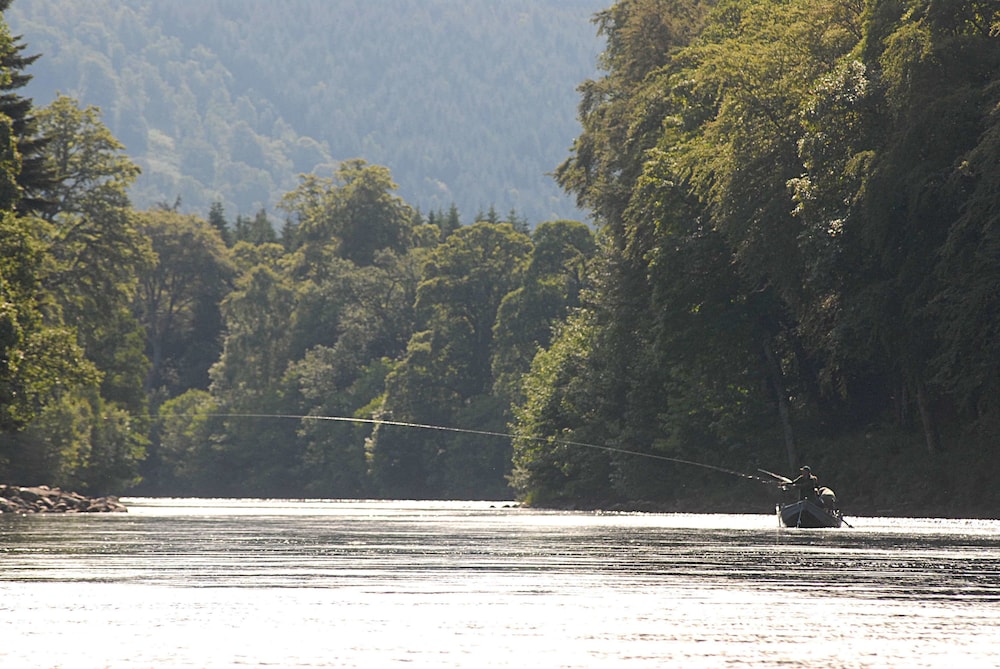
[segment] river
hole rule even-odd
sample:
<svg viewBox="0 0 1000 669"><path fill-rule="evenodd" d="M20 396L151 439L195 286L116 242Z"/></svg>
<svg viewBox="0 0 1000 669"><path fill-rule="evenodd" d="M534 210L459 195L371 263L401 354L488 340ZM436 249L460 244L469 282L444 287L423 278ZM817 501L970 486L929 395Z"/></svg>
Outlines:
<svg viewBox="0 0 1000 669"><path fill-rule="evenodd" d="M424 667L824 667L991 667L1000 665L1000 521L850 518L853 527L830 530L781 529L773 515L609 514L531 510L484 502L429 502L130 499L128 514L0 516L0 666L18 668Z"/></svg>

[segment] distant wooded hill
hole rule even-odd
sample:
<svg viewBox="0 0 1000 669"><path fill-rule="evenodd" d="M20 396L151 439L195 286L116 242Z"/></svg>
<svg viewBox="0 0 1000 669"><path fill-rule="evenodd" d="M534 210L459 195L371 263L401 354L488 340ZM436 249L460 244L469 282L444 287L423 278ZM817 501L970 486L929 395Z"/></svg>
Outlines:
<svg viewBox="0 0 1000 669"><path fill-rule="evenodd" d="M512 209L529 222L584 216L548 175L564 159L580 129L576 118L577 86L596 72L596 58L603 48L591 19L607 0L281 0L135 0L16 0L5 15L14 33L22 35L30 53L40 53L27 94L39 105L48 104L59 91L102 109L104 121L144 171L130 194L137 209L181 200L181 210L205 214L212 202L220 201L231 216L272 208L282 194L295 187L298 173L331 174L336 162L357 157L389 167L404 199L426 212L458 207L464 221L493 207L503 215Z"/></svg>

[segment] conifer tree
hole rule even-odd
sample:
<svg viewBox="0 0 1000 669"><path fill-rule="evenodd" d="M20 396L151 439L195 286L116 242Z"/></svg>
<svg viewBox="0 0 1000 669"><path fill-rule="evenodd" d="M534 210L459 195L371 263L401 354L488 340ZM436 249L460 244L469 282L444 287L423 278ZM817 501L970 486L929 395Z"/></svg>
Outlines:
<svg viewBox="0 0 1000 669"><path fill-rule="evenodd" d="M59 181L47 162L45 151L50 139L39 134L33 110L33 99L22 96L19 92L33 78L26 71L42 54L24 55L26 47L19 36L12 36L5 22L0 28L0 75L0 112L11 119L11 130L20 156L21 166L16 180L22 192L17 208L21 213L38 213L52 209L53 203L45 194L52 191ZM10 6L10 0L0 0L0 13Z"/></svg>

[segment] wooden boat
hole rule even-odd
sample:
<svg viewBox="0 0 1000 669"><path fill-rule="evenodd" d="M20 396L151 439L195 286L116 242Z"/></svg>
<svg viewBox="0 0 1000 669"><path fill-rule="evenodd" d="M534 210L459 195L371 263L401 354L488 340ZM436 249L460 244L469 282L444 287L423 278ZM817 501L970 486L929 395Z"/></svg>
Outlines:
<svg viewBox="0 0 1000 669"><path fill-rule="evenodd" d="M840 509L827 509L812 499L804 499L796 502L777 505L777 512L782 524L787 527L810 528L839 528L844 523Z"/></svg>

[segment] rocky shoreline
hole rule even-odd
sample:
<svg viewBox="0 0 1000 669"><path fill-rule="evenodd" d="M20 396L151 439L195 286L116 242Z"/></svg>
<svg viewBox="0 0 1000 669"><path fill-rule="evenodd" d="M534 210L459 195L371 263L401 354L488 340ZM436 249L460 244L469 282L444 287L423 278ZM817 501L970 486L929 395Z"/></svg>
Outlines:
<svg viewBox="0 0 1000 669"><path fill-rule="evenodd" d="M51 488L46 485L27 487L0 484L0 513L28 514L33 513L84 513L127 512L127 508L115 496L89 497L73 492L66 492L58 488Z"/></svg>

